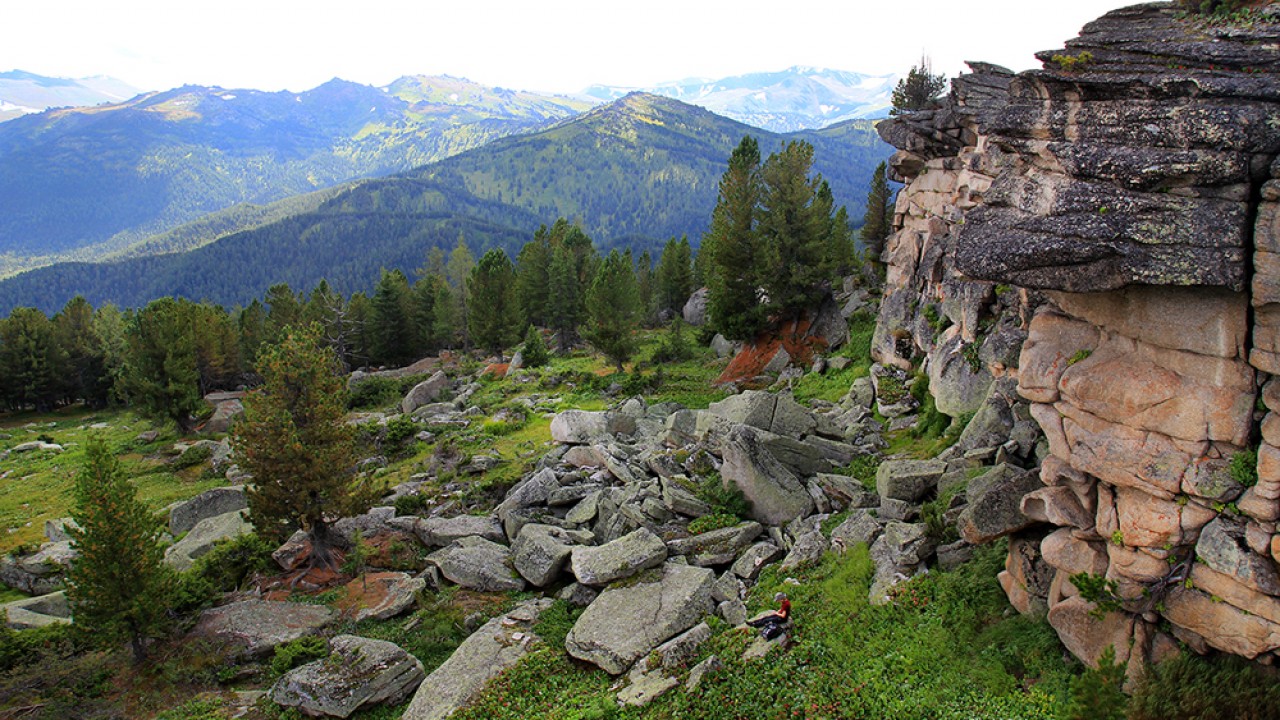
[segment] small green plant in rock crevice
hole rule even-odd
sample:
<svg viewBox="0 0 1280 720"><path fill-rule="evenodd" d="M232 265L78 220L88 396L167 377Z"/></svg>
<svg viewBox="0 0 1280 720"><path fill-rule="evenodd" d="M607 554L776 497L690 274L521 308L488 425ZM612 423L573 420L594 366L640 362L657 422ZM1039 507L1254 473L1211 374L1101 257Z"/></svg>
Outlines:
<svg viewBox="0 0 1280 720"><path fill-rule="evenodd" d="M1231 478L1245 487L1254 487L1258 481L1258 454L1256 449L1246 449L1233 454L1229 462L1229 471Z"/></svg>

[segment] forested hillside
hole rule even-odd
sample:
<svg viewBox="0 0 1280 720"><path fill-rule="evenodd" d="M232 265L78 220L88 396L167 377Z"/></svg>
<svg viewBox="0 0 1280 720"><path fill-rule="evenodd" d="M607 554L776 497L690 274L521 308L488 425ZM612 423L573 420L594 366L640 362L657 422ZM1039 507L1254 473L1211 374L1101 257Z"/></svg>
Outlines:
<svg viewBox="0 0 1280 720"><path fill-rule="evenodd" d="M62 259L92 259L237 203L263 203L337 184L350 179L405 170L475 147L498 137L534 128L587 109L588 103L480 86L454 78L404 77L384 89L335 80L303 93L268 92L189 86L142 96L118 105L48 111L0 124L0 275Z"/></svg>
<svg viewBox="0 0 1280 720"><path fill-rule="evenodd" d="M308 210L227 237L191 252L108 264L69 264L36 270L0 283L0 313L25 304L53 313L78 292L97 305L109 302L131 307L168 294L229 305L247 302L280 281L305 290L324 278L344 294L371 288L382 268L411 272L422 265L430 248L453 248L460 233L478 254L498 246L513 256L538 226L564 216L578 222L603 250L620 247L654 251L667 239L687 234L696 245L708 225L725 159L745 134L756 137L763 152L778 150L787 139L804 139L815 147L814 168L829 182L836 204L847 206L851 218L862 218L866 189L875 166L889 154L868 121L855 121L820 130L778 136L673 100L637 93L552 128L529 135L506 138L404 175L363 181Z"/></svg>

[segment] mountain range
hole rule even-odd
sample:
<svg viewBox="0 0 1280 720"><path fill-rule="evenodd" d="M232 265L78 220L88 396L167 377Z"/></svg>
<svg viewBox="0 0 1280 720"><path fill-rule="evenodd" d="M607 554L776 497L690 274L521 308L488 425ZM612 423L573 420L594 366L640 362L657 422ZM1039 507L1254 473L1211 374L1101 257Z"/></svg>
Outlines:
<svg viewBox="0 0 1280 720"><path fill-rule="evenodd" d="M404 77L381 89L335 79L305 93L267 92L192 86L145 94L118 104L52 110L0 123L0 275L71 258L96 259L120 252L151 236L240 203L262 204L362 177L377 176L413 168L511 134L535 129L589 109L586 101L485 87L455 77Z"/></svg>
<svg viewBox="0 0 1280 720"><path fill-rule="evenodd" d="M89 106L123 101L138 95L141 91L115 78L100 76L76 79L49 77L19 70L0 72L0 122L55 107Z"/></svg>
<svg viewBox="0 0 1280 720"><path fill-rule="evenodd" d="M631 92L640 91L669 97L693 104L747 124L777 132L786 132L825 127L852 119L873 119L887 116L897 75L868 75L852 72L800 66L795 66L782 71L754 73L719 79L694 78L641 88L594 85L583 91L583 96L600 101L613 101Z"/></svg>
<svg viewBox="0 0 1280 720"><path fill-rule="evenodd" d="M764 131L669 98L637 92L538 131L503 138L404 173L358 181L258 208L244 216L214 215L170 233L172 241L194 249L104 263L65 263L28 272L0 282L0 313L22 304L56 312L74 294L83 294L95 305L109 302L136 307L158 296L175 295L233 305L261 296L272 283L285 282L302 291L324 278L343 293L370 289L381 269L399 268L409 273L422 266L431 247L451 248L461 234L477 257L491 246L505 248L512 257L540 225L564 216L580 224L602 249L629 247L637 254L658 248L667 238L687 235L696 244L707 227L729 154L745 134L755 135L765 155L791 140L804 140L815 146L815 169L828 180L837 203L847 206L851 218L860 219L872 170L891 153L867 120L852 120L824 129L781 134ZM164 252L175 249L162 242L150 250Z"/></svg>

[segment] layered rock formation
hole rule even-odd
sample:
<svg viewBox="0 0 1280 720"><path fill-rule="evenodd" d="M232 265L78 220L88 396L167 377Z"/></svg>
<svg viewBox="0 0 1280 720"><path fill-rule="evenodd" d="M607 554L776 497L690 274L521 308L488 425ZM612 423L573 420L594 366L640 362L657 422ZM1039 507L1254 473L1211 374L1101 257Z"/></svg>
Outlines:
<svg viewBox="0 0 1280 720"><path fill-rule="evenodd" d="M1020 510L1039 526L1014 534L1002 585L1024 612L1044 610L1070 650L1091 663L1110 644L1133 671L1177 646L1163 628L1200 653L1213 648L1270 663L1280 647L1280 534L1280 385L1271 376L1280 373L1280 10L1273 5L1234 25L1180 17L1170 2L1117 10L1090 24L1063 50L1040 53L1045 69L1018 73L974 63L940 108L883 122L880 134L900 149L890 164L906 186L897 199L897 231L887 244L888 281L873 352L882 364L926 368L939 409L950 415L1008 412L1007 427L1029 412L1048 440L1037 455L1041 486L1020 499ZM1069 577L1080 572L1105 578L1085 600ZM1116 600L1120 609L1097 618L1092 600Z"/></svg>

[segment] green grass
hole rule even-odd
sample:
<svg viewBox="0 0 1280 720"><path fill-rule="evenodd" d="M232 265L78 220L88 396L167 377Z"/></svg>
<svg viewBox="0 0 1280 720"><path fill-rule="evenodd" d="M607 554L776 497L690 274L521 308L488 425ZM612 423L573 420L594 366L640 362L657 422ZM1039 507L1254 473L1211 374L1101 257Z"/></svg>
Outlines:
<svg viewBox="0 0 1280 720"><path fill-rule="evenodd" d="M0 416L0 432L10 436L0 440L0 452L45 435L66 449L61 453L42 451L12 454L3 463L4 480L0 485L0 554L25 545L37 545L44 541L44 522L70 515L72 480L83 462L85 443L91 434L98 434L116 451L127 474L132 478L141 500L157 511L174 501L187 499L208 489L225 484L225 479L205 474L206 463L173 473L165 457L155 457L157 452L170 446L177 438L172 430L160 427L125 410L89 411L77 406L46 415L25 414ZM134 439L139 433L153 429L161 430L160 439L146 446L135 444ZM106 429L94 429L89 426L106 422Z"/></svg>
<svg viewBox="0 0 1280 720"><path fill-rule="evenodd" d="M853 548L842 558L830 554L820 566L797 575L800 585L785 584L775 568L767 569L748 600L752 612L767 608L774 591L787 590L793 602L796 644L789 650L755 662L739 659L755 635L712 621L716 633L693 662L714 652L725 664L724 669L707 677L698 691L691 694L678 687L643 710L613 708L613 677L571 660L552 646L544 647L496 680L472 704L454 717L493 720L508 718L794 718L1054 718L1078 667L1065 665L1056 635L1047 624L1012 614L995 578L1006 553L1003 543L983 549L975 561L951 573L936 572L909 582L898 591L896 605L870 606L866 596L873 569L866 547Z"/></svg>

